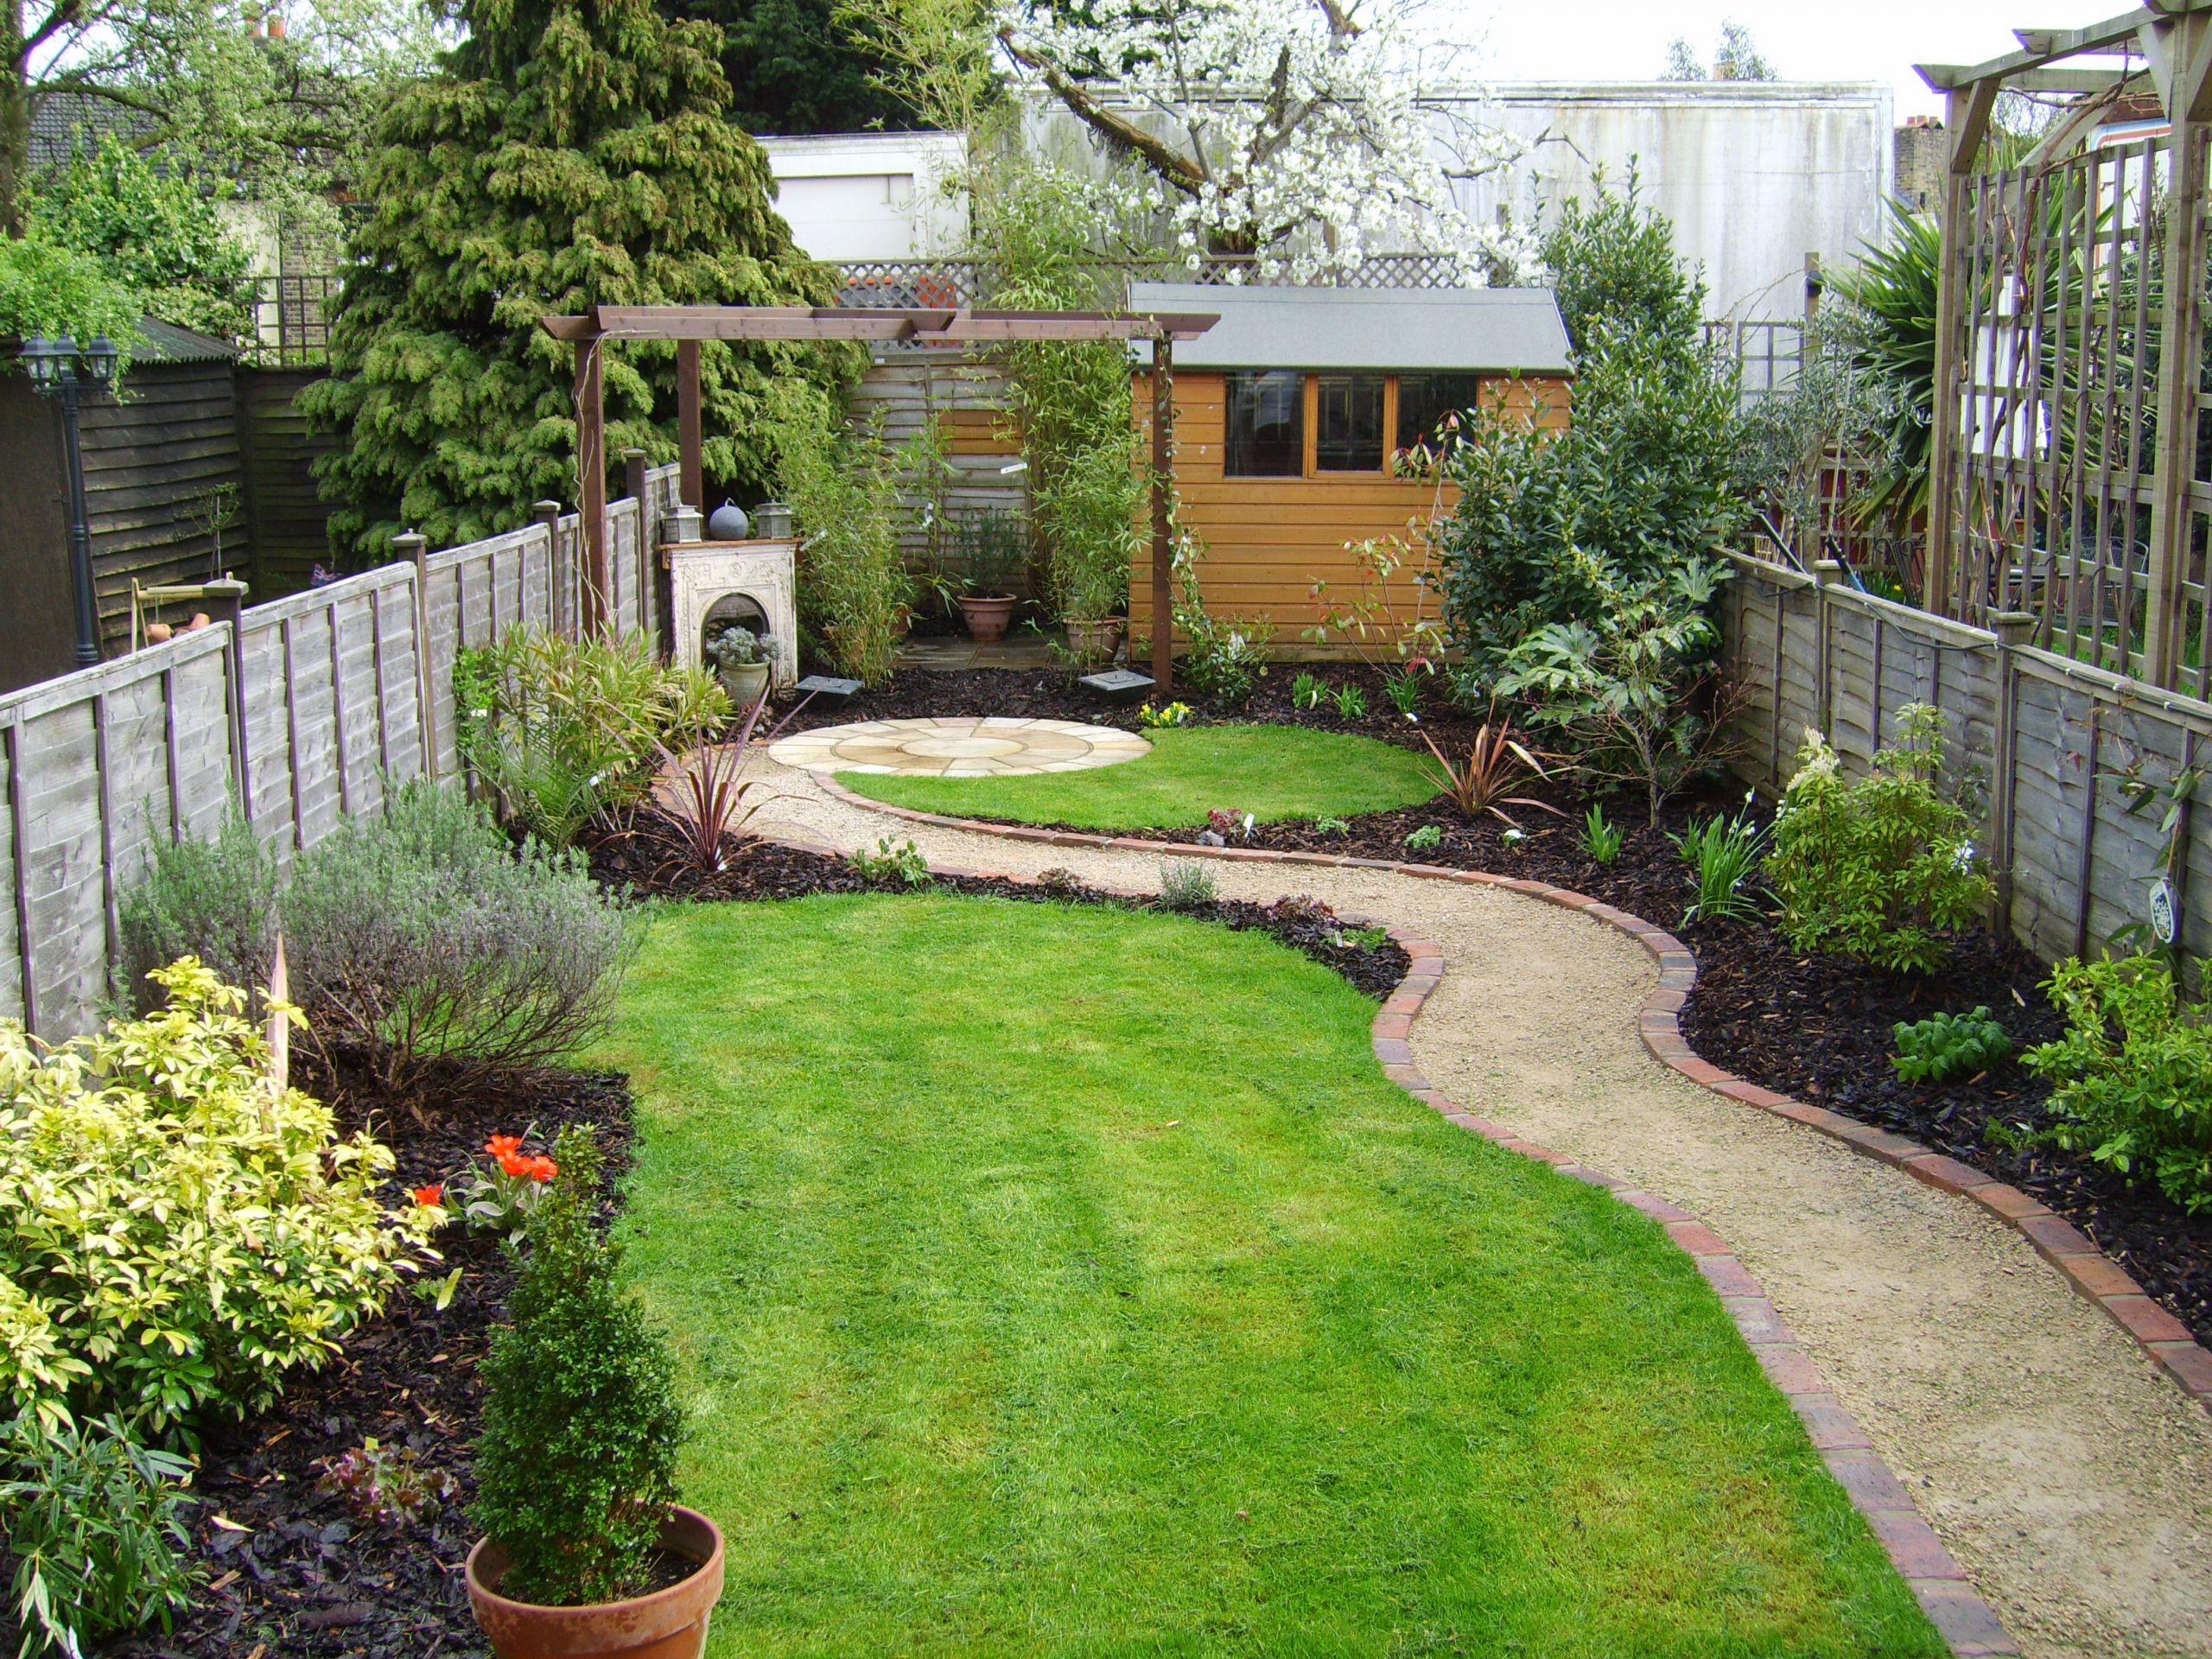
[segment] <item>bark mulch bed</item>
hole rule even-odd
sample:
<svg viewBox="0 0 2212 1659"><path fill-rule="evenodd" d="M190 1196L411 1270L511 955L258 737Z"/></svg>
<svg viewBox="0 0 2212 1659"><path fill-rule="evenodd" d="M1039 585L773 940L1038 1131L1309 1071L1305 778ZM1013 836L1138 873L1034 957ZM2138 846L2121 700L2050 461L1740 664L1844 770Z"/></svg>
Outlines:
<svg viewBox="0 0 2212 1659"><path fill-rule="evenodd" d="M292 1374L274 1408L244 1424L206 1424L189 1526L207 1578L193 1608L166 1637L156 1628L105 1643L100 1653L135 1659L321 1659L323 1655L400 1659L488 1655L469 1613L461 1567L474 1538L462 1511L474 1491L467 1453L480 1429L480 1395L474 1377L512 1279L509 1260L497 1242L454 1226L438 1235L446 1271L461 1269L456 1293L444 1311L404 1291L393 1296L385 1313L346 1338L342 1353L317 1372ZM531 1129L533 1147L573 1122L597 1126L613 1179L627 1164L631 1100L619 1077L554 1072L523 1078L494 1093L427 1100L416 1111L390 1112L353 1078L304 1076L300 1085L332 1102L346 1131L366 1126L396 1152L395 1191L450 1178L476 1159L489 1135ZM324 1463L373 1437L384 1446L411 1446L423 1468L451 1474L461 1491L423 1525L391 1529L357 1518L341 1497L316 1491ZM0 1642L14 1651L14 1626L0 1618Z"/></svg>

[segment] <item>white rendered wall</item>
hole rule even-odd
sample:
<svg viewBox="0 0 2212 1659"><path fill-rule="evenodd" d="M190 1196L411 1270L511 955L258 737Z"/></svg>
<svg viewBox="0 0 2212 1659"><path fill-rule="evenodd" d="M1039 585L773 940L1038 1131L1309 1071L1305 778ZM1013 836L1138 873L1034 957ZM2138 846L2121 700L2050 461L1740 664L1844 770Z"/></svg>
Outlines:
<svg viewBox="0 0 2212 1659"><path fill-rule="evenodd" d="M827 261L895 260L947 253L957 249L965 236L966 204L955 187L965 151L960 136L941 132L846 134L761 138L779 184L778 210L789 224L798 245L812 257Z"/></svg>
<svg viewBox="0 0 2212 1659"><path fill-rule="evenodd" d="M1446 95L1431 101L1456 105L1459 118L1509 129L1532 142L1530 153L1505 175L1458 184L1463 207L1486 223L1504 206L1518 221L1541 220L1565 198L1586 190L1597 167L1618 185L1637 163L1643 200L1674 220L1678 250L1704 268L1710 291L1707 315L1740 320L1801 320L1804 314L1802 273L1808 251L1832 262L1854 259L1861 245L1885 235L1884 201L1893 188L1891 88L1880 83L1649 83L1593 85L1501 83L1455 99ZM1085 128L1057 104L1033 109L1027 129L1033 142L1063 164L1103 166ZM1376 252L1411 251L1411 245L1376 246ZM1438 155L1449 166L1448 147L1440 142Z"/></svg>
<svg viewBox="0 0 2212 1659"><path fill-rule="evenodd" d="M1644 200L1673 219L1678 250L1703 266L1709 288L1708 315L1738 319L1798 319L1804 315L1803 269L1808 251L1833 263L1854 260L1862 245L1885 236L1885 200L1893 191L1891 92L1887 84L1681 83L1580 86L1506 83L1490 89L1487 119L1536 143L1510 181L1471 181L1461 187L1463 206L1488 220L1505 199L1517 217L1548 210L1587 187L1595 166L1618 184L1636 163Z"/></svg>

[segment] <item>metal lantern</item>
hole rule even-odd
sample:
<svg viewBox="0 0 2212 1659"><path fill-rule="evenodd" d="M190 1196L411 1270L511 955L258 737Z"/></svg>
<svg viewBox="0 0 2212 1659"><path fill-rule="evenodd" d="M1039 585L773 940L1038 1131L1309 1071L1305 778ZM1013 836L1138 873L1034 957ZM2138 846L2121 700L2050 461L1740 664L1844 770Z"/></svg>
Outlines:
<svg viewBox="0 0 2212 1659"><path fill-rule="evenodd" d="M42 391L56 383L59 372L60 346L40 334L35 334L24 341L20 350L20 357L34 385Z"/></svg>

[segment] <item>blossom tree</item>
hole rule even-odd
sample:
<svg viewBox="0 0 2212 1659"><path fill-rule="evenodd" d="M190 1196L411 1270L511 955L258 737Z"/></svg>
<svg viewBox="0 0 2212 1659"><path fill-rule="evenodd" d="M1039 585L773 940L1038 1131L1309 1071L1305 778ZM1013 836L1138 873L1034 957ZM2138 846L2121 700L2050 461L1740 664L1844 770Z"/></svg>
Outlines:
<svg viewBox="0 0 2212 1659"><path fill-rule="evenodd" d="M1464 93L1447 105L1433 97L1429 77L1453 56L1415 38L1413 0L1099 0L1055 7L1023 0L1001 0L991 27L1021 81L1074 114L1123 166L1113 176L1129 205L1164 216L1178 250L1194 269L1205 255L1248 255L1257 275L1313 282L1356 269L1384 242L1398 242L1458 260L1466 280L1521 279L1535 267L1534 239L1526 231L1475 223L1457 204L1453 183L1499 170L1525 151L1518 137L1465 118Z"/></svg>

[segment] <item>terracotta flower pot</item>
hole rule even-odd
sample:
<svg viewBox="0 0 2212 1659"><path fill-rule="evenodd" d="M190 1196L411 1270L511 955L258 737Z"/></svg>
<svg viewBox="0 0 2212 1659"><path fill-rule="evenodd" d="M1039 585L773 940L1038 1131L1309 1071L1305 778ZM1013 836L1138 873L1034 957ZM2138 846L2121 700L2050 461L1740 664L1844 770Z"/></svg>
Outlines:
<svg viewBox="0 0 2212 1659"><path fill-rule="evenodd" d="M724 1586L723 1537L713 1522L697 1511L677 1506L663 1526L663 1548L700 1562L699 1569L680 1582L649 1595L613 1603L573 1607L546 1607L515 1601L496 1593L508 1563L504 1550L488 1540L479 1541L467 1558L466 1580L473 1612L499 1659L697 1659L704 1647L711 1611Z"/></svg>
<svg viewBox="0 0 2212 1659"><path fill-rule="evenodd" d="M1117 617L1084 620L1069 619L1065 623L1069 652L1082 662L1093 663L1111 658L1118 646L1127 619Z"/></svg>
<svg viewBox="0 0 2212 1659"><path fill-rule="evenodd" d="M980 643L990 643L1002 639L1007 632L1018 601L1013 596L976 596L961 595L958 601L965 625L971 638Z"/></svg>

